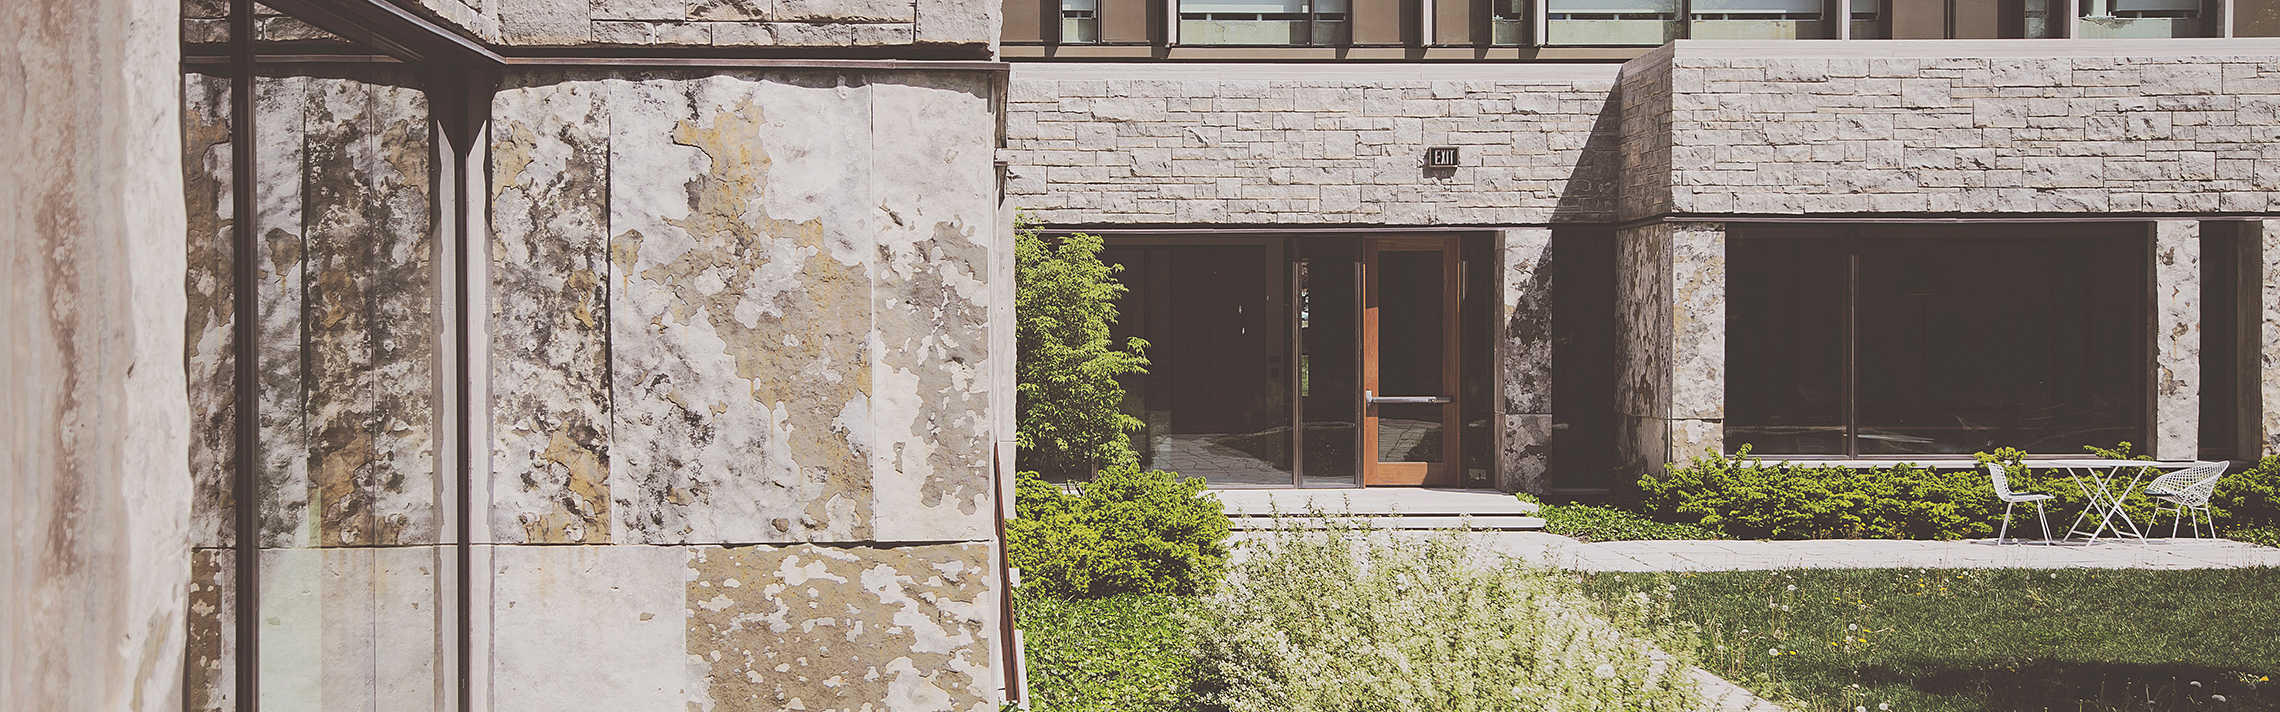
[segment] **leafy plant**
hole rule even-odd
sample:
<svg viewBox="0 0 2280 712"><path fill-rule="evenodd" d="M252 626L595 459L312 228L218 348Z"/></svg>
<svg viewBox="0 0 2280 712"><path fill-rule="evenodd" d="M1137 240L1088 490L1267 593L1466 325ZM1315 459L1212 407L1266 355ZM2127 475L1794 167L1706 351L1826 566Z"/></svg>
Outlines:
<svg viewBox="0 0 2280 712"><path fill-rule="evenodd" d="M1544 532L1588 541L1689 540L1724 539L1723 535L1696 525L1662 522L1633 511L1611 507L1571 503L1563 505L1544 504L1532 496L1522 493L1518 497L1541 505L1538 515L1545 520Z"/></svg>
<svg viewBox="0 0 2280 712"><path fill-rule="evenodd" d="M2246 469L2225 475L2219 482L2211 503L2222 536L2280 546L2280 455L2265 457Z"/></svg>
<svg viewBox="0 0 2280 712"><path fill-rule="evenodd" d="M1688 522L1737 538L1803 539L1816 538L1951 539L1991 535L2001 511L1984 475L1962 470L1940 470L1904 464L1888 468L1861 468L1766 463L1752 456L1746 444L1729 456L1713 451L1663 476L1650 476L1640 479L1642 504L1648 514L1663 521Z"/></svg>
<svg viewBox="0 0 2280 712"><path fill-rule="evenodd" d="M1022 469L1039 470L1063 477L1079 476L1099 467L1138 464L1128 436L1143 423L1120 410L1125 391L1117 378L1146 371L1145 341L1131 337L1120 347L1112 342L1111 329L1117 318L1116 300L1127 291L1114 277L1119 268L1100 261L1101 238L1080 233L1056 238L1043 237L1024 219L1017 227L1015 251L1015 314L1017 350L1017 445Z"/></svg>
<svg viewBox="0 0 2280 712"><path fill-rule="evenodd" d="M1203 492L1204 480L1130 466L1116 466L1101 471L1092 481L1066 488L1046 482L1030 471L1019 474L1016 485L1017 517L1007 522L1006 540L1011 564L1022 571L1023 588L1058 597L1103 597L1122 593L1193 594L1217 583L1224 570L1230 521L1216 497Z"/></svg>
<svg viewBox="0 0 2280 712"><path fill-rule="evenodd" d="M1025 587L1016 600L1017 621L1023 632L1032 709L1041 712L1124 712L1128 710L1183 712L1195 709L1195 668L1185 613L1198 604L1193 597L1129 594L1099 599L1059 599Z"/></svg>
<svg viewBox="0 0 2280 712"><path fill-rule="evenodd" d="M1442 532L1423 540L1376 532L1331 520L1315 529L1284 523L1261 539L1248 540L1226 583L1193 613L1199 676L1207 706L1232 712L1319 712L1359 710L1431 710L1449 712L1516 710L1671 710L1700 708L1688 678L1659 670L1646 642L1614 632L1563 576L1483 554L1464 532Z"/></svg>

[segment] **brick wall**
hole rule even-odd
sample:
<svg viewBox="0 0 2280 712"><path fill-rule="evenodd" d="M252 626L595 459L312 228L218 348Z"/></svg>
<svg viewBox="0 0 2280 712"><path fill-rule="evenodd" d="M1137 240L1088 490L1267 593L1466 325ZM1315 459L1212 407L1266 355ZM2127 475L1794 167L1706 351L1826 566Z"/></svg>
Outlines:
<svg viewBox="0 0 2280 712"><path fill-rule="evenodd" d="M1016 65L1007 105L1008 201L1048 223L1375 224L1400 225L1537 223L1608 220L1615 186L1615 112L1606 111L1615 77L1615 66L1267 67L1228 65ZM1422 167L1426 147L1460 146L1462 166L1450 171Z"/></svg>
<svg viewBox="0 0 2280 712"><path fill-rule="evenodd" d="M2280 43L2269 40L2079 41L2064 43L1874 42L1885 57L1833 56L1828 42L1773 50L1802 56L1769 56L1763 44L1678 42L1670 71L1671 209L1696 213L1963 212L2262 212L2280 205ZM2002 56L2034 50L2044 56Z"/></svg>

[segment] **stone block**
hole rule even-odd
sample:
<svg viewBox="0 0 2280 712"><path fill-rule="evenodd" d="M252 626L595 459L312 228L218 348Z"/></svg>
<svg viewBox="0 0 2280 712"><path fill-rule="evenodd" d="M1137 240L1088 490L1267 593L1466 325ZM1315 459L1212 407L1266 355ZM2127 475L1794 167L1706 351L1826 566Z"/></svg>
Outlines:
<svg viewBox="0 0 2280 712"><path fill-rule="evenodd" d="M497 0L502 43L517 45L578 45L592 41L589 0Z"/></svg>

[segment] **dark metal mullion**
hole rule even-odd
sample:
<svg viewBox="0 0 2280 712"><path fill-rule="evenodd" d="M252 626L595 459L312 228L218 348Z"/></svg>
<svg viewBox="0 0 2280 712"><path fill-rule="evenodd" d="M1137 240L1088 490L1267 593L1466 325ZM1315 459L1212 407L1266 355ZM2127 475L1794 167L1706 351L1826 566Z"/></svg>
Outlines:
<svg viewBox="0 0 2280 712"><path fill-rule="evenodd" d="M255 30L253 0L230 1L232 196L233 384L233 485L234 557L233 566L235 650L234 654L235 708L241 712L258 711L259 574L260 528L257 514L259 446L258 244L256 240L254 178L256 174L253 43Z"/></svg>
<svg viewBox="0 0 2280 712"><path fill-rule="evenodd" d="M1856 234L1845 238L1847 263L1843 327L1844 349L1843 385L1842 390L1845 427L1845 451L1848 456L1860 457L1858 396L1859 392L1858 346L1859 330L1858 326L1860 267L1860 241Z"/></svg>
<svg viewBox="0 0 2280 712"><path fill-rule="evenodd" d="M1290 275L1286 310L1290 336L1289 387L1292 431L1291 442L1291 468L1294 487L1304 487L1303 454L1304 450L1303 369L1305 354L1301 317L1303 286L1302 273L1308 272L1303 258L1289 260L1287 270Z"/></svg>

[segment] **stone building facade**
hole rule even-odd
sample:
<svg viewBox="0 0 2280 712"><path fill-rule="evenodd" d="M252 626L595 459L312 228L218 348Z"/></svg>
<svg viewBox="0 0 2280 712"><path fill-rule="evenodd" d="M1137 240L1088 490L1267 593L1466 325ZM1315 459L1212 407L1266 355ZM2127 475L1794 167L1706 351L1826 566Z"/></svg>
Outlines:
<svg viewBox="0 0 2280 712"><path fill-rule="evenodd" d="M1008 99L1009 200L1047 229L1100 232L1117 241L1240 239L1271 233L1294 247L1365 235L1434 235L1487 249L1497 288L1465 287L1485 345L1468 348L1464 393L1489 393L1494 406L1462 416L1492 441L1468 458L1466 484L1518 490L1613 490L1668 463L1750 444L1758 454L1823 457L1960 455L2006 443L2057 454L2124 439L2163 459L2250 458L2280 446L2280 425L2266 395L2274 386L2269 260L2275 233L2280 39L1673 42L1618 62L1576 64L1370 63L1016 63ZM2003 414L1987 400L2030 398L2027 387L1979 385L1996 396L1900 397L1879 373L1902 373L1906 384L2007 379L2025 370L1975 371L1966 357L1894 361L1896 338L1925 353L1974 349L1961 341L1985 330L2025 344L2089 314L2132 327L2099 328L2094 359L2038 388L2053 414ZM1930 285L1889 296L1877 286L1885 260L1909 260L1908 280L1993 283L1974 267L1939 262L1942 251L1996 249L2030 258L2029 281L2110 295L2112 309L2060 309L2020 296L2019 327L1921 325L1911 315L1967 292ZM1769 313L1764 290L1791 288L1795 273L1837 272L1769 254L1843 243L1870 266L1852 283L1802 294L1847 306L1821 330L1769 324ZM1441 169L1425 163L1432 147L1457 148L1458 164ZM2062 227L2099 235L2099 248L2070 247ZM1838 394L1855 415L1812 416ZM1918 413L1944 408L1960 423L1925 423ZM1849 344L1814 343L1820 333L1851 334ZM2033 349L1997 339L1984 349ZM2071 422L2083 410L2116 414ZM2029 232L2052 240L2012 245Z"/></svg>

